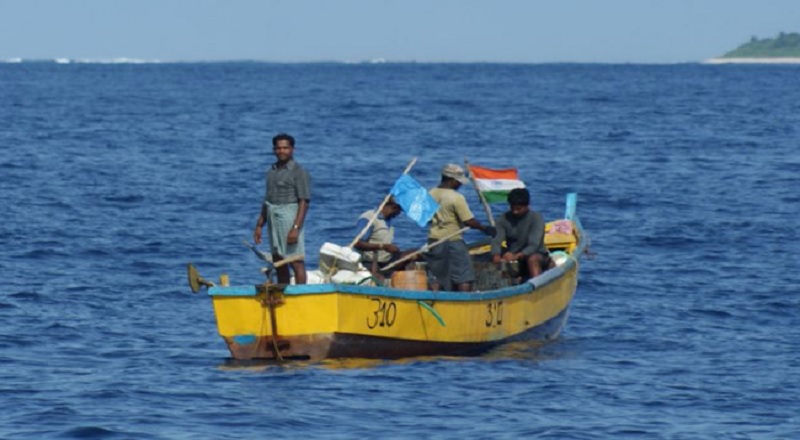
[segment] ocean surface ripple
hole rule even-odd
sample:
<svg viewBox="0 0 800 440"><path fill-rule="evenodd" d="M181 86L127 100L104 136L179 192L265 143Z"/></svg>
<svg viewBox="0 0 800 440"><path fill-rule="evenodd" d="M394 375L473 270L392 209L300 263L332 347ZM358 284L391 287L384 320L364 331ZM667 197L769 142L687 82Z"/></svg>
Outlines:
<svg viewBox="0 0 800 440"><path fill-rule="evenodd" d="M691 439L800 438L800 234L797 227L800 214L800 70L797 66L404 64L363 65L234 63L184 64L67 64L0 63L0 196L6 213L0 223L0 396L0 439L75 438L165 439L184 438L530 438L575 439L640 438ZM313 175L313 198L306 231L308 249L352 240L357 214L377 204L413 155L420 159L411 173L426 186L435 186L442 164L464 160L490 167L517 166L533 195L533 206L551 219L562 215L565 192L579 192L579 215L592 237L593 258L583 260L579 287L563 337L551 344L514 343L477 358L429 358L388 361L342 360L281 365L233 362L218 335L209 299L188 291L184 265L191 261L210 277L227 272L235 285L259 282L258 262L240 242L251 236L271 155L270 137L285 130L298 138L296 157ZM425 232L403 218L397 224L400 247L419 247ZM484 215L470 187L462 189L480 220Z"/></svg>

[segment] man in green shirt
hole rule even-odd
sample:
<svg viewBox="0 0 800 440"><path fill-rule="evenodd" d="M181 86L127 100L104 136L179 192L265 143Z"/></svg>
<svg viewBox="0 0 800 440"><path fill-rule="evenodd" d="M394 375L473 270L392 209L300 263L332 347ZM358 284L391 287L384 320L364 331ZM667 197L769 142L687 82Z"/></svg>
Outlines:
<svg viewBox="0 0 800 440"><path fill-rule="evenodd" d="M465 226L482 231L488 235L494 236L496 232L495 227L483 225L475 219L467 204L465 197L456 191L469 181L462 167L454 164L447 164L442 170L441 182L439 186L430 190L430 194L441 207L432 218L428 236L428 242L432 243L456 233ZM470 291L475 280L475 272L470 258L469 251L461 233L452 236L445 242L429 250L427 254L427 264L428 274L432 290L447 290Z"/></svg>
<svg viewBox="0 0 800 440"><path fill-rule="evenodd" d="M311 182L308 172L295 162L293 156L295 141L292 136L283 133L275 136L272 141L274 154L277 160L268 170L266 176L266 191L261 210L254 232L254 240L258 245L262 240L262 229L265 223L269 225L270 241L272 249L273 261L304 254L304 222L310 201ZM306 284L306 273L304 259L290 263L294 271L296 284ZM292 278L287 264L277 269L278 282L288 284Z"/></svg>

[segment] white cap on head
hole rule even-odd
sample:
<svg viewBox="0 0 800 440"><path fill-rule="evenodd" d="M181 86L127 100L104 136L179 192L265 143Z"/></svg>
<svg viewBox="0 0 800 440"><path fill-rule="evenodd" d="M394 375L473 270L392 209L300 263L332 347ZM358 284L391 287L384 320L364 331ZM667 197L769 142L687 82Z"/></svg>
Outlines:
<svg viewBox="0 0 800 440"><path fill-rule="evenodd" d="M444 166L442 170L442 176L452 178L456 180L462 184L466 184L470 181L466 176L463 168L455 164L450 163Z"/></svg>

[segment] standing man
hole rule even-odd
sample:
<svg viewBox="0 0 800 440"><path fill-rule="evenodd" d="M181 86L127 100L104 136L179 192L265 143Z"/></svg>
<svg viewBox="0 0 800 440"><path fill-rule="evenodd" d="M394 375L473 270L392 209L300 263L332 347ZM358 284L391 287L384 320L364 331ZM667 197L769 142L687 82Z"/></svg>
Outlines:
<svg viewBox="0 0 800 440"><path fill-rule="evenodd" d="M475 219L467 204L465 197L456 191L469 181L462 167L454 164L447 164L442 170L441 182L438 187L430 190L430 194L440 206L432 220L428 236L428 243L437 241L457 232L465 226L482 231L488 235L494 236L496 232L495 227L483 225ZM429 250L427 256L427 264L432 291L442 290L472 291L472 285L475 280L475 274L468 248L461 234L457 234L445 242Z"/></svg>
<svg viewBox="0 0 800 440"><path fill-rule="evenodd" d="M528 190L524 188L515 188L508 195L509 211L496 218L497 233L492 242L492 258L494 263L519 261L520 274L523 280L540 275L542 271L552 266L548 250L544 243L545 222L541 214L529 209L530 197ZM502 248L502 241L506 241L506 249Z"/></svg>
<svg viewBox="0 0 800 440"><path fill-rule="evenodd" d="M288 257L304 255L304 234L303 225L310 201L311 182L309 174L293 158L295 139L291 136L282 132L272 139L273 151L277 160L266 173L266 192L253 237L256 244L260 244L264 223L268 223L273 261L277 261ZM306 273L304 259L290 263L294 271L296 284L306 284ZM277 268L278 283L289 284L291 277L288 265Z"/></svg>

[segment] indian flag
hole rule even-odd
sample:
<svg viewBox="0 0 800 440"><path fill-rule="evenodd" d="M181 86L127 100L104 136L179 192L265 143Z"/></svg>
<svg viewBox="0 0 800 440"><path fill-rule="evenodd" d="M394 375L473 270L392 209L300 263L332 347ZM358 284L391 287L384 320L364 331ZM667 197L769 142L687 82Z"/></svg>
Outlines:
<svg viewBox="0 0 800 440"><path fill-rule="evenodd" d="M470 171L475 181L476 186L488 203L506 203L509 192L513 189L518 188L524 188L525 184L519 179L517 169L513 168L497 170L471 165Z"/></svg>

